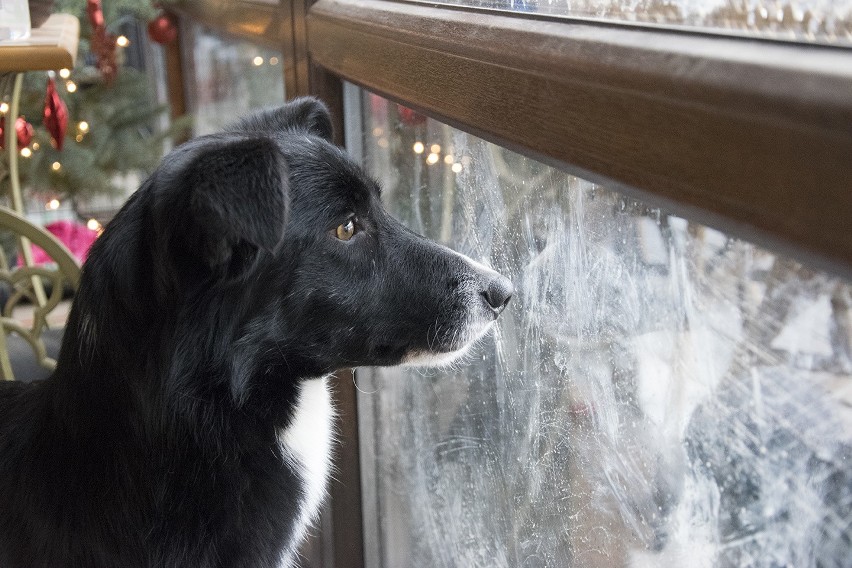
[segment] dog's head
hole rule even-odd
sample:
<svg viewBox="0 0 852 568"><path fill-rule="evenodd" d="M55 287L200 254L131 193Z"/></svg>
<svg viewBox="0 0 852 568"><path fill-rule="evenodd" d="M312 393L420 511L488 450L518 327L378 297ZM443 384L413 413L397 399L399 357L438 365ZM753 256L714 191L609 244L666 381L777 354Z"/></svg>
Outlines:
<svg viewBox="0 0 852 568"><path fill-rule="evenodd" d="M81 340L95 351L106 342L135 342L106 348L127 351L123 356L147 349L158 357L157 366L171 368L197 358L213 375L239 375L243 386L257 374L270 375L271 368L297 378L322 375L344 367L446 362L462 353L490 327L513 293L510 282L490 269L406 229L382 209L379 187L340 149L331 143L331 124L327 109L315 99L300 99L277 109L257 113L220 134L197 138L173 151L107 228L91 252L77 306ZM110 302L121 307L120 313L108 313L88 305Z"/></svg>

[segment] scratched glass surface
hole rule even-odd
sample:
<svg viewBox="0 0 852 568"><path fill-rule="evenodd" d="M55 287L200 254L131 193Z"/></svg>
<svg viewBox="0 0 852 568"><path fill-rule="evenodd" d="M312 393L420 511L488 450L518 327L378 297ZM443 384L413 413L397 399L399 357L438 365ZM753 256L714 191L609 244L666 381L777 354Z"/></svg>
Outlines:
<svg viewBox="0 0 852 568"><path fill-rule="evenodd" d="M185 27L187 36L184 61L186 65L188 102L194 119L193 127L195 136L217 132L250 110L282 103L285 97L283 77L282 58L280 53L251 43L226 37L200 24L191 23Z"/></svg>
<svg viewBox="0 0 852 568"><path fill-rule="evenodd" d="M758 36L771 39L852 46L852 0L436 0L441 3L502 10L635 24L686 27L711 32Z"/></svg>
<svg viewBox="0 0 852 568"><path fill-rule="evenodd" d="M428 371L412 369L358 370L368 565L387 567L847 567L852 564L852 288L845 282L763 249L520 156L370 95L363 95L361 150L368 170L384 185L384 201L408 226L496 268L513 280L517 292L493 333L452 369Z"/></svg>

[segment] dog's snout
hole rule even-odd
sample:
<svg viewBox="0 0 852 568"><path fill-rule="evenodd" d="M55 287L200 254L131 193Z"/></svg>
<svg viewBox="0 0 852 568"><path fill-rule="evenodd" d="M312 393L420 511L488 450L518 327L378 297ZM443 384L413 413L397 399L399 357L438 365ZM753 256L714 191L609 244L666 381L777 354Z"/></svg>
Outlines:
<svg viewBox="0 0 852 568"><path fill-rule="evenodd" d="M514 290L511 281L503 276L498 275L488 281L485 288L482 292L482 294L488 304L497 315L502 312L510 300Z"/></svg>

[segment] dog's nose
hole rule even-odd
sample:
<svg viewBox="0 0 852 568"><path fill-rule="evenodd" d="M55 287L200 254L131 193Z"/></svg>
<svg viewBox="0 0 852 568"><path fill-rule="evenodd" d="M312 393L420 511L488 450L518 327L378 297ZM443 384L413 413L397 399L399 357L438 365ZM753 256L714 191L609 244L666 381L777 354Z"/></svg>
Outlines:
<svg viewBox="0 0 852 568"><path fill-rule="evenodd" d="M513 285L509 279L499 275L488 282L486 288L482 294L488 304L495 312L495 316L500 314L504 309L510 300L513 292Z"/></svg>

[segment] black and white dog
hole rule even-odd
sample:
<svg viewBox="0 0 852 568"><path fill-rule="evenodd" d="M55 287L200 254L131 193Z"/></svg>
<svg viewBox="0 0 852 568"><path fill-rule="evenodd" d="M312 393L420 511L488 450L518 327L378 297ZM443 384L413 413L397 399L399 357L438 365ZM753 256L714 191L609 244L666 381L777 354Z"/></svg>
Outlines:
<svg viewBox="0 0 852 568"><path fill-rule="evenodd" d="M328 110L316 100L304 99L247 118L224 133L197 138L174 150L127 203L92 248L69 320L55 373L42 383L0 383L0 568L97 567L289 567L305 529L323 499L332 441L332 410L324 377L338 369L365 365L428 364L452 360L484 334L511 297L511 282L493 271L407 230L382 209L378 186L332 143Z"/></svg>

